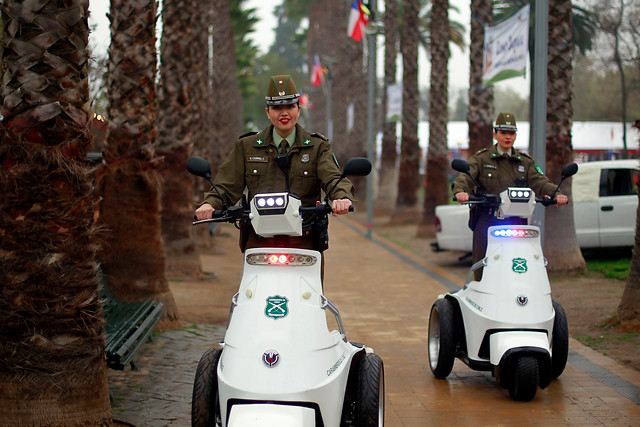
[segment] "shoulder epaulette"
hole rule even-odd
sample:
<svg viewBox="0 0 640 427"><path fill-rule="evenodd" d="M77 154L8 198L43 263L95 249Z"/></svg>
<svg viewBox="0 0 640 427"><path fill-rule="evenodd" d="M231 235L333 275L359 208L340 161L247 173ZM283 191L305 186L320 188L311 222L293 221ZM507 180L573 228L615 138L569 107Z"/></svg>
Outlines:
<svg viewBox="0 0 640 427"><path fill-rule="evenodd" d="M525 152L518 152L518 154L524 156L533 160L533 157L529 154Z"/></svg>
<svg viewBox="0 0 640 427"><path fill-rule="evenodd" d="M479 154L487 151L489 149L487 148L483 148L479 150L474 154Z"/></svg>
<svg viewBox="0 0 640 427"><path fill-rule="evenodd" d="M254 131L250 131L238 137L238 139L241 139L250 136L258 134L258 132Z"/></svg>
<svg viewBox="0 0 640 427"><path fill-rule="evenodd" d="M314 132L314 133L309 134L313 137L317 137L325 141L329 141L327 140L329 139L322 134Z"/></svg>

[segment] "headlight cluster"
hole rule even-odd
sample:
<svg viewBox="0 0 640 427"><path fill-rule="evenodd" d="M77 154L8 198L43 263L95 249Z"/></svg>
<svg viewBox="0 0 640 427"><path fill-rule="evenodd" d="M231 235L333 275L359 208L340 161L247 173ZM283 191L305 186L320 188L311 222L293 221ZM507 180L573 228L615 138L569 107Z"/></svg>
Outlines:
<svg viewBox="0 0 640 427"><path fill-rule="evenodd" d="M510 199L514 201L517 200L527 200L530 198L531 194L530 190L519 190L511 189L509 195Z"/></svg>
<svg viewBox="0 0 640 427"><path fill-rule="evenodd" d="M285 200L283 196L277 196L275 197L260 197L256 199L256 203L259 208L267 208L272 207L281 208L285 206Z"/></svg>
<svg viewBox="0 0 640 427"><path fill-rule="evenodd" d="M492 231L492 235L496 237L519 238L534 238L539 236L539 231L532 229L501 229Z"/></svg>

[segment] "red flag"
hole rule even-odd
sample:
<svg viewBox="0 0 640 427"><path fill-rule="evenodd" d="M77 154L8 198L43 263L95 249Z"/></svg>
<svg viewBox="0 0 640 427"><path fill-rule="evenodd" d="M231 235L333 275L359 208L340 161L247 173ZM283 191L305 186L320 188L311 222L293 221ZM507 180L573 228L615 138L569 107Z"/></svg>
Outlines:
<svg viewBox="0 0 640 427"><path fill-rule="evenodd" d="M354 0L352 7L350 11L349 19L348 24L348 36L356 41L361 42L364 31L364 27L369 24L369 17L370 11L358 0Z"/></svg>
<svg viewBox="0 0 640 427"><path fill-rule="evenodd" d="M314 64L312 69L311 80L311 84L314 86L321 86L324 80L324 73L322 65L321 65L317 56L315 56L314 60Z"/></svg>

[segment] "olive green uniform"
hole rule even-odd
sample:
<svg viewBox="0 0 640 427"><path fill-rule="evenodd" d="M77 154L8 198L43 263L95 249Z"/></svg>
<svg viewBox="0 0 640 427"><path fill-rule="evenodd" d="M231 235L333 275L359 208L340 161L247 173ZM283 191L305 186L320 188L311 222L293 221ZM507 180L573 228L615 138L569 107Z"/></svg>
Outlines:
<svg viewBox="0 0 640 427"><path fill-rule="evenodd" d="M273 124L259 133L246 135L236 141L234 147L219 169L214 182L228 206L234 205L241 197L246 186L248 190L249 201L257 194L286 191L286 177L275 161L279 153L273 141ZM296 138L288 153L290 164L289 172L290 192L300 198L303 206L314 206L321 198L321 190L327 193L340 177L341 173L328 140L320 134L311 134L299 125L295 125ZM333 200L346 198L355 201L353 184L345 177L328 197ZM222 201L215 192L207 192L204 201L217 209L222 209Z"/></svg>
<svg viewBox="0 0 640 427"><path fill-rule="evenodd" d="M229 207L235 205L247 187L249 201L257 194L287 191L285 175L276 162L278 150L273 141L273 124L259 133L246 134L236 141L234 147L220 168L213 182ZM329 142L323 135L310 133L296 123L295 140L288 150L290 193L300 197L303 206L312 207L322 198L322 192L328 192L340 177L341 173ZM305 235L299 238L295 237L277 236L267 241L256 235L251 227L246 242L241 235L241 249L260 246L293 247L315 249L312 236L308 230L303 230ZM352 183L345 177L329 195L331 200L342 199L356 200ZM222 201L215 191L205 193L204 202L208 203L216 209L222 209Z"/></svg>
<svg viewBox="0 0 640 427"><path fill-rule="evenodd" d="M470 175L480 184L479 193L498 195L507 188L515 185L517 178L522 178L528 187L532 189L540 198L546 195L551 195L557 187L542 171L528 154L512 149L511 155L499 153L496 144L491 147L479 151L469 159ZM478 216L473 235L473 263L481 260L485 255L487 244L487 231L490 226L514 223L508 219L497 219L495 209L482 209L477 212ZM461 192L472 194L475 186L471 178L465 174L460 174L452 184L452 191L454 195ZM477 270L476 281L481 275L481 270Z"/></svg>

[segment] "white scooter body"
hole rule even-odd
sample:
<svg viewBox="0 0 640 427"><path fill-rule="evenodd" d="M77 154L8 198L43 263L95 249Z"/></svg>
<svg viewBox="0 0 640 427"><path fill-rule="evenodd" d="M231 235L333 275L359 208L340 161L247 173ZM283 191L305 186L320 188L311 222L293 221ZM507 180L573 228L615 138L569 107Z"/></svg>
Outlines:
<svg viewBox="0 0 640 427"><path fill-rule="evenodd" d="M316 426L314 408L317 404L325 426L339 426L350 366L355 354L365 350L346 342L343 332L328 329L325 308L335 309L323 295L320 277L321 253L312 250L273 248L259 248L246 250L243 275L239 291L234 298L234 306L224 340L222 353L218 369L218 381L223 425L236 426L271 425ZM256 265L251 260L264 258L259 254L269 254L313 260L312 265L289 265L269 264ZM226 421L228 406L230 410L228 425Z"/></svg>
<svg viewBox="0 0 640 427"><path fill-rule="evenodd" d="M565 366L568 350L568 329L564 312L560 304L551 299L551 290L546 269L547 262L543 255L540 239L540 228L530 225L501 225L489 227L485 258L473 265L462 289L439 296L431 309L429 329L429 361L432 373L443 380L450 374L456 356L474 370L491 371L502 387L508 387L511 397L517 400L532 400L538 386L544 388L561 373ZM498 203L482 197L474 201L498 208L499 218L513 217L531 219L537 202L531 188L511 187L501 193ZM482 278L478 281L472 280L475 270L483 266ZM577 166L564 170L563 178L577 172ZM468 174L468 165L464 162L458 170Z"/></svg>
<svg viewBox="0 0 640 427"><path fill-rule="evenodd" d="M518 348L537 349L551 357L551 345L554 315L551 296L551 291L541 247L538 226L490 226L483 276L480 281L472 281L459 291L446 294L457 300L461 311L466 339L467 356L470 364L476 363L480 366L488 362L494 367L498 366L507 352L517 351ZM503 231L522 230L533 237L496 237L496 232ZM482 346L488 331L490 331L489 342Z"/></svg>

